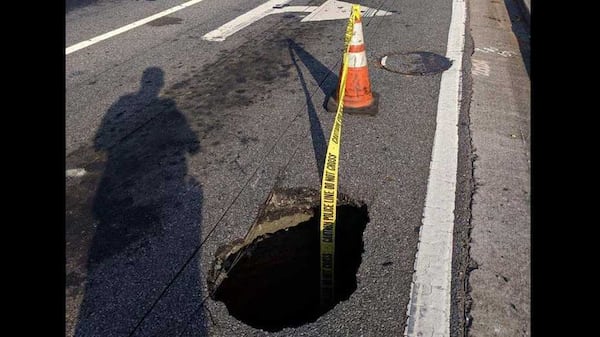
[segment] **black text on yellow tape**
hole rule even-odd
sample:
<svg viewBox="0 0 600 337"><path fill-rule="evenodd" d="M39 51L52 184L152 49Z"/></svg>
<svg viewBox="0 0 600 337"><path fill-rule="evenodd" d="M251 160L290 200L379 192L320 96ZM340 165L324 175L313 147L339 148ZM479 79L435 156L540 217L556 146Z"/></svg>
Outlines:
<svg viewBox="0 0 600 337"><path fill-rule="evenodd" d="M341 141L341 133L343 117L343 104L348 68L348 53L350 40L352 36L355 20L360 18L360 5L352 5L352 12L347 25L344 43L344 50L342 68L338 96L338 105L333 127L328 146L323 173L321 192L320 242L320 300L322 305L326 305L332 302L334 298L334 273L335 239L336 211L338 187L339 152Z"/></svg>

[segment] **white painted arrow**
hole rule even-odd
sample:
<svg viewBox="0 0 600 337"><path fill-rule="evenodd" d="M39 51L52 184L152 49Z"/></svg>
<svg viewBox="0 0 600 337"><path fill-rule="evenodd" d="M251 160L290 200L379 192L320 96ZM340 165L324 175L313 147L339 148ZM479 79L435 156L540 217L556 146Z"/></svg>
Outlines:
<svg viewBox="0 0 600 337"><path fill-rule="evenodd" d="M216 29L202 36L202 39L210 41L223 41L228 37L255 22L269 15L274 14L288 12L309 12L318 8L315 6L286 6L292 0L270 0L265 3L239 16Z"/></svg>
<svg viewBox="0 0 600 337"><path fill-rule="evenodd" d="M228 37L257 21L269 15L274 14L295 12L304 13L310 13L300 22L322 21L329 20L346 19L350 17L351 8L352 4L343 1L329 0L324 3L320 6L290 6L286 5L293 0L270 0L265 3L244 14L239 16L216 29L202 36L202 39L210 41L223 41ZM362 17L382 16L394 14L389 12L361 6L361 13Z"/></svg>
<svg viewBox="0 0 600 337"><path fill-rule="evenodd" d="M304 18L301 22L320 21L330 20L347 19L350 17L352 3L333 0L328 0L311 13ZM394 13L363 6L361 6L361 17L384 16L390 15Z"/></svg>

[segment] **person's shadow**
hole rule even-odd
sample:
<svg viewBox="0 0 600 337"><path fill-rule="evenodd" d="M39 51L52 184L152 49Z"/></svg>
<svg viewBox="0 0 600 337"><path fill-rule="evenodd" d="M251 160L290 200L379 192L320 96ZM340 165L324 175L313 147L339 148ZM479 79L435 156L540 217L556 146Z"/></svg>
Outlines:
<svg viewBox="0 0 600 337"><path fill-rule="evenodd" d="M201 238L201 221L202 187L195 179L187 175L186 155L200 151L197 135L191 130L184 116L177 108L174 100L158 97L165 80L161 68L151 67L144 71L139 92L122 97L108 109L94 140L94 150L106 152L103 175L94 196L92 209L95 222L95 232L88 255L85 295L79 310L75 336L128 336L136 329L134 336L175 335L191 324L193 335L205 335L204 315L196 311L203 298L198 252L182 274L177 273L199 245ZM168 285L170 290L162 292Z"/></svg>

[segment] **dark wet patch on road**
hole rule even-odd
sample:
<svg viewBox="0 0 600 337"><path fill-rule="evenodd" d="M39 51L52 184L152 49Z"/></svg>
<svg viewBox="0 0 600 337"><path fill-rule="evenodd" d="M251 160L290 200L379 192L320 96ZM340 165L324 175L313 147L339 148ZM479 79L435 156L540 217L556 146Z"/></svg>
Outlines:
<svg viewBox="0 0 600 337"><path fill-rule="evenodd" d="M173 99L188 119L192 128L198 133L199 139L204 145L201 151L204 156L199 156L194 165L202 174L219 166L222 170L224 165L233 171L248 172L245 168L248 163L236 161L242 151L252 150L253 145L267 140L250 132L247 126L264 125L272 116L270 101L274 92L281 92L281 88L297 80L294 65L289 56L289 40L308 41L322 38L314 34L314 27L303 26L298 23L290 23L289 25L265 32L248 40L233 50L220 50L216 55L216 61L197 67L181 62L174 64L173 68L185 67L187 71L179 80L163 90L162 95ZM284 111L283 120L291 120L295 116L293 111ZM318 84L324 78L313 78ZM219 145L211 146L215 141L219 141ZM320 23L326 27L329 23ZM275 128L284 128L283 124Z"/></svg>
<svg viewBox="0 0 600 337"><path fill-rule="evenodd" d="M163 94L177 101L178 106L190 116L191 122L203 137L207 137L212 133L222 132L226 126L237 128L239 116L233 114L228 110L243 110L255 104L263 104L270 96L272 92L282 86L277 84L291 80L295 72L293 62L289 59L288 45L289 38L298 38L311 31L308 27L301 26L297 23L293 23L273 31L267 31L260 35L250 39L234 50L222 50L218 52L216 61L199 69L192 68L186 78L174 84L165 90Z"/></svg>

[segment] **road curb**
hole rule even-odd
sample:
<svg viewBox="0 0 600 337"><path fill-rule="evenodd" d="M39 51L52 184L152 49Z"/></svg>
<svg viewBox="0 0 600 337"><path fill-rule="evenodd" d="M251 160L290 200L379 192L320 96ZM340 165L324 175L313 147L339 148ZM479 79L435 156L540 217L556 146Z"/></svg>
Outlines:
<svg viewBox="0 0 600 337"><path fill-rule="evenodd" d="M531 279L530 242L530 124L531 120L530 81L528 67L530 46L528 33L529 12L522 7L527 0L504 1L506 12L498 8L498 2L471 2L470 13L471 36L476 50L471 59L472 93L469 114L471 142L475 157L473 163L473 178L475 189L472 198L468 271L466 300L465 307L470 304L465 318L467 335L490 336L529 336L531 332L530 284ZM515 52L510 58L498 53L482 52L488 46L494 46ZM507 25L500 25L488 19L492 17Z"/></svg>

